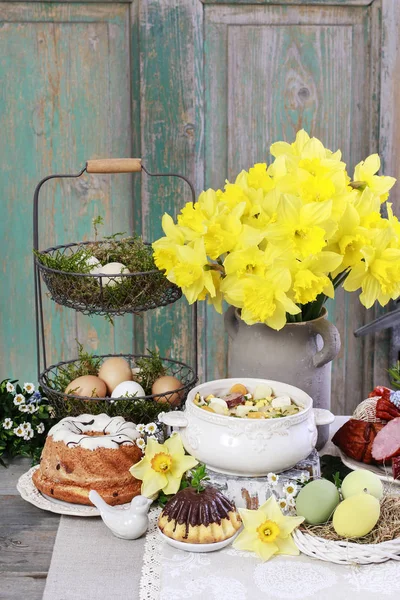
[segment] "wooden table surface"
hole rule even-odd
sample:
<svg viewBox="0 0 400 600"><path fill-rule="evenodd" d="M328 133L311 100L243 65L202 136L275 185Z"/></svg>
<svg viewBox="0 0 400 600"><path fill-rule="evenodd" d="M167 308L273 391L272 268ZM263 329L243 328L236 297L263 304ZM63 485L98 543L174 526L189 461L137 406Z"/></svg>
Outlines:
<svg viewBox="0 0 400 600"><path fill-rule="evenodd" d="M51 559L53 547L59 523L59 516L39 509L23 500L19 495L16 488L16 484L19 477L30 468L32 462L28 459L17 458L7 462L9 466L5 468L0 465L0 600L20 600L24 598L31 600L41 600Z"/></svg>

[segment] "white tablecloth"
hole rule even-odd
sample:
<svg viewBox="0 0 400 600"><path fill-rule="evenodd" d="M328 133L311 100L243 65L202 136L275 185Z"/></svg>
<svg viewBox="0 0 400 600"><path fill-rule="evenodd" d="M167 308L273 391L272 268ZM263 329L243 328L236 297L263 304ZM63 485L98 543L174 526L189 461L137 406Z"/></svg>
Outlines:
<svg viewBox="0 0 400 600"><path fill-rule="evenodd" d="M236 551L230 546L220 552L197 554L176 550L161 541L156 530L157 513L151 516L151 527L145 539L126 541L115 538L99 519L83 519L62 516L55 544L44 596L45 600L254 600L304 599L323 600L376 600L376 597L398 597L400 590L400 565L391 561L378 565L345 567L312 559L303 555L299 557L280 556L263 563L251 553ZM343 423L347 417L337 417L331 428L331 436ZM328 442L322 453L335 454L335 447Z"/></svg>

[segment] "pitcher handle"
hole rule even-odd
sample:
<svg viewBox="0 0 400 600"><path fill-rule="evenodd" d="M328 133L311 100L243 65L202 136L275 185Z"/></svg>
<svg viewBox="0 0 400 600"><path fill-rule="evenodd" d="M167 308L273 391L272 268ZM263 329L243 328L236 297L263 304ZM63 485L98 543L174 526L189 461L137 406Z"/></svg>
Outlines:
<svg viewBox="0 0 400 600"><path fill-rule="evenodd" d="M312 325L316 333L320 334L323 340L323 348L313 356L313 361L314 367L321 367L333 360L337 355L339 353L341 344L340 341L340 335L337 329L329 320L323 318L315 321L314 323L310 322Z"/></svg>
<svg viewBox="0 0 400 600"><path fill-rule="evenodd" d="M238 332L239 327L239 323L236 316L236 310L234 306L229 306L224 315L225 328L229 336L233 339L235 338Z"/></svg>

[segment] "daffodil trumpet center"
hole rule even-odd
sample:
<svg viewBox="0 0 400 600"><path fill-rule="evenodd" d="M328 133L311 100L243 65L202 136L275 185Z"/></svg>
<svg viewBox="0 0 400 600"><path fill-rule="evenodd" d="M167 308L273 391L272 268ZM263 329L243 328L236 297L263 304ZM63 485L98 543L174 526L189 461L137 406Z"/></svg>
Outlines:
<svg viewBox="0 0 400 600"><path fill-rule="evenodd" d="M172 458L169 454L161 452L156 454L151 460L151 466L153 470L161 474L165 474L171 470L172 464Z"/></svg>
<svg viewBox="0 0 400 600"><path fill-rule="evenodd" d="M280 533L280 529L276 522L271 520L265 520L257 529L258 536L261 541L265 543L270 543L274 542Z"/></svg>

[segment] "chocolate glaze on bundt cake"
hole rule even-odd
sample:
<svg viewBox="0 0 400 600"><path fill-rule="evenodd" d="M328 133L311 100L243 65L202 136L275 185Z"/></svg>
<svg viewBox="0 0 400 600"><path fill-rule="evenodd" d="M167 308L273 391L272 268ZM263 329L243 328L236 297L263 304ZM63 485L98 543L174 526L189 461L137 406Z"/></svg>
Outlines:
<svg viewBox="0 0 400 600"><path fill-rule="evenodd" d="M210 543L219 542L232 537L241 526L241 521L234 504L219 491L208 485L203 491L199 492L192 487L181 490L168 502L160 515L158 523L160 529L166 536L179 541L190 543Z"/></svg>

